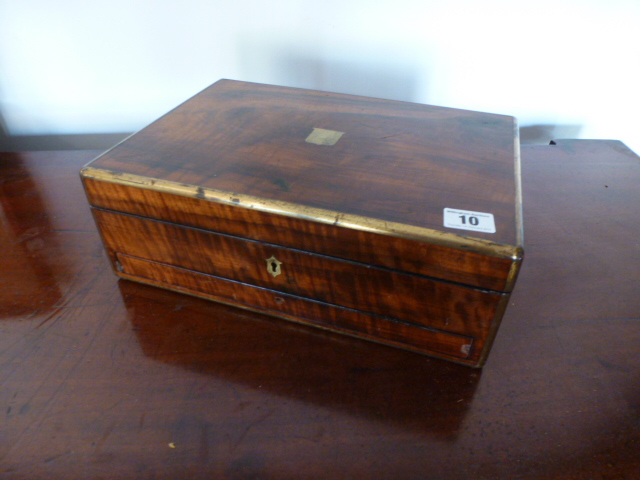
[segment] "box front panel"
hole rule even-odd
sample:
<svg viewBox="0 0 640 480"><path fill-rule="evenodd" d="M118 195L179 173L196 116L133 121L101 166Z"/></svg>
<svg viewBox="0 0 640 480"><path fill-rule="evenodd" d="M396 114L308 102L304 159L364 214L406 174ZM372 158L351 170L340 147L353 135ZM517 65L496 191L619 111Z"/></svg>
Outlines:
<svg viewBox="0 0 640 480"><path fill-rule="evenodd" d="M454 334L473 339L475 353L482 349L503 294L479 290L409 274L249 240L132 216L94 209L94 214L106 245L120 273L187 289L190 293L216 295L204 287L187 286L179 283L185 274L176 275L173 268L191 272L198 278L209 282L213 278L270 291L345 311L353 311L365 318L376 318L376 323L412 325L391 335L396 343L403 332L421 332L414 328L426 328L443 335ZM348 328L337 320L330 322L311 313L302 320L334 329L346 328L353 333L354 320ZM270 307L259 305L252 306L287 316L283 306L276 303ZM157 272L158 264L166 271L173 271L169 279L163 279L147 272ZM412 349L418 348L415 344L411 333L403 341ZM140 274L142 262L147 262L146 274ZM427 341L422 350L429 352L432 348ZM359 330L366 335L371 328L364 326ZM156 265L154 270L147 265Z"/></svg>

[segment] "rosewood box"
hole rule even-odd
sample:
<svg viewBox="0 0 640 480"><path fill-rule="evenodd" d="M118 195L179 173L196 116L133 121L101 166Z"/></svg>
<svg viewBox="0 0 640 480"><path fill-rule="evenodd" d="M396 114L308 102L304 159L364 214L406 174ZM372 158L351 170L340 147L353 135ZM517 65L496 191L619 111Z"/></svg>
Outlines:
<svg viewBox="0 0 640 480"><path fill-rule="evenodd" d="M518 131L514 117L330 93L221 80L97 158L82 170L81 177L114 271L121 277L254 310L314 326L474 366L484 364L510 296L523 256Z"/></svg>

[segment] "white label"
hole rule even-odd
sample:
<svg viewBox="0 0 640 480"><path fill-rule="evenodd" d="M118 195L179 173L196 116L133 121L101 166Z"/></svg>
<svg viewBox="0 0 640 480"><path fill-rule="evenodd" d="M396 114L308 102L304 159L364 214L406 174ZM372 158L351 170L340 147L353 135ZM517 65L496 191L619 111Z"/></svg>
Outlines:
<svg viewBox="0 0 640 480"><path fill-rule="evenodd" d="M450 228L484 232L489 233L495 233L496 231L494 218L493 214L486 213L445 208L444 211L444 226Z"/></svg>

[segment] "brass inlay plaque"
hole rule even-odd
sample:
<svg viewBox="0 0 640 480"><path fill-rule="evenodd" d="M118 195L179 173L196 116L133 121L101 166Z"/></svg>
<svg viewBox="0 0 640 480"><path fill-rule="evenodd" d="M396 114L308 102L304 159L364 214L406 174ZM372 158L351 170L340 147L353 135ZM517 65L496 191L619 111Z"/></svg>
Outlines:
<svg viewBox="0 0 640 480"><path fill-rule="evenodd" d="M331 146L335 145L344 133L344 132L323 129L314 127L313 130L305 140L308 143L319 145Z"/></svg>

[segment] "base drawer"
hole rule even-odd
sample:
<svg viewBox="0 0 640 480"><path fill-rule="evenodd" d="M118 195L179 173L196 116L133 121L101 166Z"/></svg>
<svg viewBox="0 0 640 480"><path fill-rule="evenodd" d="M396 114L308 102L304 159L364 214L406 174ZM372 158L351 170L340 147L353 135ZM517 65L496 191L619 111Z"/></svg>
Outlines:
<svg viewBox="0 0 640 480"><path fill-rule="evenodd" d="M150 261L123 254L116 254L121 277L203 297L257 311L266 312L288 319L402 348L460 360L473 362L476 353L473 348L473 338L418 326L383 317L368 314L263 288L253 286L157 262Z"/></svg>

